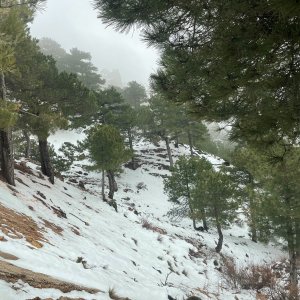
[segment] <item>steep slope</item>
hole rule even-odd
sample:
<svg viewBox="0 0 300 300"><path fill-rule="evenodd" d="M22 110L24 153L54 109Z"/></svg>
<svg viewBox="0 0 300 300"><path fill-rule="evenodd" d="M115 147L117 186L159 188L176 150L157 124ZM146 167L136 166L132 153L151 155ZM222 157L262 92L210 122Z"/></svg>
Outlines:
<svg viewBox="0 0 300 300"><path fill-rule="evenodd" d="M74 290L69 292L51 284L35 287L22 276L9 284L7 277L0 275L0 299L33 299L34 297L58 299L62 296L73 298L92 299L109 299L108 290L114 287L118 294L133 300L146 300L167 299L168 294L179 299L192 294L198 295L203 299L255 299L255 292L232 290L224 280L220 267L222 258L213 251L217 239L216 230L212 229L207 233L198 233L192 229L191 222L188 218L172 224L167 214L172 206L163 192L163 177L169 174L166 153L162 145L156 146L142 140L135 145L141 166L135 171L126 168L117 180L119 184L119 190L116 194L118 213L100 198L100 174L85 172L79 164L75 164L64 181L57 179L55 185L51 185L39 172L37 166L30 162L21 162L16 172L17 184L13 189L0 181L0 210L1 214L0 239L0 264L10 262L15 266L37 273L45 274L56 280L74 285ZM249 240L245 226L234 225L230 230L225 231L223 255L233 257L239 265L268 262L282 258L285 254L277 248L254 243ZM188 153L188 149L181 145L179 149L172 148L174 157ZM222 163L218 159L207 155L206 157L215 164ZM78 187L79 180L84 183L85 189Z"/></svg>

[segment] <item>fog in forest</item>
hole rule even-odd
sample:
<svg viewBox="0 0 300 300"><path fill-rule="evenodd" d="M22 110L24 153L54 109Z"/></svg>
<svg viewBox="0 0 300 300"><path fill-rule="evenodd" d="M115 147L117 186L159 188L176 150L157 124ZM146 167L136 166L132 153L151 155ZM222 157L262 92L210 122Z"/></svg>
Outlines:
<svg viewBox="0 0 300 300"><path fill-rule="evenodd" d="M120 75L121 82L124 87L130 81L136 81L147 87L149 75L154 72L157 66L158 54L156 50L152 48L147 48L147 45L141 41L138 30L133 30L126 34L117 32L111 27L106 27L97 16L97 12L93 8L92 2L88 0L48 0L46 4L37 13L31 28L32 35L37 38L48 37L59 43L64 49L68 50L75 47L83 51L91 53L93 63L106 78ZM110 80L115 80L120 81L117 77Z"/></svg>

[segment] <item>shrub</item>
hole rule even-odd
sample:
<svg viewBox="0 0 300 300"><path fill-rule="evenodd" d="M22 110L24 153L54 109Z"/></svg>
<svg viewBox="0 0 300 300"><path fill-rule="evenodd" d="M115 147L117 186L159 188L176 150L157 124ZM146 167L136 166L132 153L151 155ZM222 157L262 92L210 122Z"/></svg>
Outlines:
<svg viewBox="0 0 300 300"><path fill-rule="evenodd" d="M247 267L238 268L232 258L223 258L223 274L226 280L229 284L235 288L259 290L263 288L268 288L273 289L275 285L276 281L276 274L272 270L271 266L267 265L251 265Z"/></svg>

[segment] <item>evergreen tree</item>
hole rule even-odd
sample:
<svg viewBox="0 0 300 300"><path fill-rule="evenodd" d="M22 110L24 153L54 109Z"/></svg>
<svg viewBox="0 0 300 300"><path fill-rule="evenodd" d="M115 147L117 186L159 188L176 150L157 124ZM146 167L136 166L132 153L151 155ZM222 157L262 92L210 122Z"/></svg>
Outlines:
<svg viewBox="0 0 300 300"><path fill-rule="evenodd" d="M102 86L105 82L105 81L98 72L98 68L93 65L92 60L91 54L87 52L82 51L76 48L72 48L69 53L62 48L57 42L49 38L42 38L39 42L40 49L45 55L49 55L53 56L56 61L56 66L60 72L64 72L76 74L78 78L88 89L97 91L101 90Z"/></svg>
<svg viewBox="0 0 300 300"><path fill-rule="evenodd" d="M193 197L195 207L200 210L205 210L206 216L216 225L219 238L216 248L216 252L220 253L223 243L223 238L222 227L225 226L235 218L238 205L237 197L235 199L237 188L235 183L225 171L219 171L203 169L201 171L201 178L199 178L194 191L195 195Z"/></svg>
<svg viewBox="0 0 300 300"><path fill-rule="evenodd" d="M74 124L85 110L89 110L94 107L93 103L94 99L91 95L89 90L77 79L76 75L64 73L59 73L52 57L43 55L40 51L36 41L28 35L23 40L16 48L16 59L18 66L20 76L9 76L8 83L12 95L20 101L22 116L19 121L19 125L26 128L31 133L37 136L39 145L42 173L49 177L51 182L54 183L54 176L50 158L47 139L56 129L65 127L67 124L67 118Z"/></svg>
<svg viewBox="0 0 300 300"><path fill-rule="evenodd" d="M170 201L174 202L175 208L171 210L170 215L173 217L183 217L188 213L192 219L193 223L193 228L196 230L208 230L206 219L205 209L201 209L200 213L196 209L195 204L198 199L192 199L196 194L192 192L195 188L197 181L202 179L201 178L202 173L198 171L201 169L209 170L213 168L208 161L194 157L188 158L182 155L177 161L174 166L171 170L171 176L170 176L164 180L164 190L167 194ZM202 219L203 223L203 227L196 227L196 219Z"/></svg>
<svg viewBox="0 0 300 300"><path fill-rule="evenodd" d="M134 155L134 148L133 144L136 133L137 135L136 127L138 124L137 118L137 114L136 110L129 105L124 103L120 103L114 110L110 110L105 117L106 123L114 126L120 130L121 132L127 139L129 147L132 153L131 167L134 171L137 167L137 162Z"/></svg>
<svg viewBox="0 0 300 300"><path fill-rule="evenodd" d="M104 185L105 173L106 171L109 181L109 198L113 201L114 193L117 189L114 173L120 168L121 164L130 158L130 152L125 147L123 139L118 130L114 127L110 125L98 125L93 128L90 131L87 138L87 146L89 150L91 159L94 164L92 168L96 170L102 171L102 197L105 201Z"/></svg>
<svg viewBox="0 0 300 300"><path fill-rule="evenodd" d="M6 80L7 76L17 72L15 52L15 48L25 35L25 27L26 25L24 21L20 16L21 10L11 8L5 11L0 10L0 75L1 79L0 94L1 107L0 112L0 151L1 173L4 178L9 184L14 185L14 163L12 137L12 127L15 123L17 115L16 114L18 107L16 104L10 102L7 89Z"/></svg>
<svg viewBox="0 0 300 300"><path fill-rule="evenodd" d="M170 177L165 180L165 189L171 201L176 201L177 205L170 214L180 215L184 215L188 208L192 217L194 227L196 230L195 219L198 218L203 220L203 228L207 230L206 218L216 225L219 237L216 249L217 253L221 251L223 242L223 238L222 227L225 226L234 219L239 204L237 194L238 189L235 183L225 170L216 171L208 161L203 158L192 157L188 159L182 156L176 163L173 169Z"/></svg>
<svg viewBox="0 0 300 300"><path fill-rule="evenodd" d="M134 108L138 108L141 104L141 103L146 101L147 100L147 96L145 88L140 84L135 81L132 81L127 84L127 85L122 91L121 93L125 101L126 102L132 106Z"/></svg>
<svg viewBox="0 0 300 300"><path fill-rule="evenodd" d="M176 134L176 130L178 130L178 127L176 123L178 115L176 108L173 103L169 102L165 99L159 95L155 95L150 98L149 102L150 104L148 108L144 108L139 111L139 115L140 122L146 136L151 140L156 141L161 139L165 142L167 151L168 158L170 163L170 167L173 167L173 159L170 146L170 141Z"/></svg>

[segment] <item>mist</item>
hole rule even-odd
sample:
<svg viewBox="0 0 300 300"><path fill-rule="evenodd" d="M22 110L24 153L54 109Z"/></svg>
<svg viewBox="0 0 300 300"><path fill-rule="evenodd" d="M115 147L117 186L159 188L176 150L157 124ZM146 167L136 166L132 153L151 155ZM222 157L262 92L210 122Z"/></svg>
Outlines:
<svg viewBox="0 0 300 300"><path fill-rule="evenodd" d="M114 29L103 24L97 16L97 12L93 8L92 1L84 0L48 0L42 9L37 12L34 20L31 26L31 34L37 38L48 37L59 43L65 50L69 50L75 47L83 51L91 53L93 64L98 68L100 73L108 71L118 70L121 76L123 86L130 81L136 81L148 88L149 75L156 71L159 54L154 48L147 48L146 44L141 41L139 30L132 30L128 33L118 33Z"/></svg>

